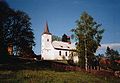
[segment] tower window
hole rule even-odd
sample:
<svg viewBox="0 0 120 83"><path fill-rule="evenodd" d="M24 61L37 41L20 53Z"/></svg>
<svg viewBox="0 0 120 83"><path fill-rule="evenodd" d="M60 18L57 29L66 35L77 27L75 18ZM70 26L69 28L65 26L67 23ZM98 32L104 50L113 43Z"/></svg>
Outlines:
<svg viewBox="0 0 120 83"><path fill-rule="evenodd" d="M46 40L49 42L49 39Z"/></svg>
<svg viewBox="0 0 120 83"><path fill-rule="evenodd" d="M65 52L66 57L67 56L67 52Z"/></svg>
<svg viewBox="0 0 120 83"><path fill-rule="evenodd" d="M59 55L61 56L61 51L59 51Z"/></svg>

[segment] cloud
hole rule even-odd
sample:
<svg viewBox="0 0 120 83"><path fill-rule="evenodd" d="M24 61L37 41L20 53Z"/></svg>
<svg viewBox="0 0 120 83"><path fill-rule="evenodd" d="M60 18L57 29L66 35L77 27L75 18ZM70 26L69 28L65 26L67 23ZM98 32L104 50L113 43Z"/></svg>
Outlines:
<svg viewBox="0 0 120 83"><path fill-rule="evenodd" d="M101 44L101 47L98 48L98 50L106 49L108 46L113 49L120 49L120 43L110 43L106 44Z"/></svg>

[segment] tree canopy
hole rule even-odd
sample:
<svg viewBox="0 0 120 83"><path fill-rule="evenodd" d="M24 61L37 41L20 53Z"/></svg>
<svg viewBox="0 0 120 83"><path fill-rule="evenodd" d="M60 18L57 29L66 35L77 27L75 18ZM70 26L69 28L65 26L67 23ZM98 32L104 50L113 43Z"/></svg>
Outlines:
<svg viewBox="0 0 120 83"><path fill-rule="evenodd" d="M107 58L109 59L110 63L108 66L110 69L115 70L120 70L120 62L119 64L120 59L120 55L118 51L110 48L111 47L107 47L106 52L105 53Z"/></svg>
<svg viewBox="0 0 120 83"><path fill-rule="evenodd" d="M3 57L5 58L7 54L8 56L7 47L7 39L9 36L9 26L11 26L7 24L11 23L8 21L13 17L11 17L13 13L13 11L12 11L7 3L3 1L0 1L0 58L4 58Z"/></svg>
<svg viewBox="0 0 120 83"><path fill-rule="evenodd" d="M119 58L120 58L120 55L118 51L110 48L111 47L107 47L106 52L105 53L107 57L111 60L115 60Z"/></svg>
<svg viewBox="0 0 120 83"><path fill-rule="evenodd" d="M77 50L79 54L79 62L82 67L85 67L85 52L86 54L88 59L87 61L89 65L91 64L90 61L91 63L92 57L96 56L94 54L99 46L100 46L100 41L101 41L104 30L104 29L101 28L101 24L97 24L96 20L95 22L93 18L93 17L88 14L87 12L83 12L79 19L76 21L76 26L75 28L71 30L73 32L72 37L73 38L75 39L77 43L76 46Z"/></svg>
<svg viewBox="0 0 120 83"><path fill-rule="evenodd" d="M52 35L52 41L61 41L63 39L61 37L54 35Z"/></svg>
<svg viewBox="0 0 120 83"><path fill-rule="evenodd" d="M28 49L31 49L32 51L32 46L36 45L35 44L34 39L34 35L33 31L31 27L30 17L24 12L19 10L15 10L9 7L9 5L4 1L0 1L0 49L4 49L4 50L0 50L0 54L4 54L4 51L5 49L7 53L7 51L8 45L11 44L12 44L14 50L14 54L17 54L18 53L23 55L24 57L26 54Z"/></svg>
<svg viewBox="0 0 120 83"><path fill-rule="evenodd" d="M70 42L70 37L65 34L63 34L62 37L62 41L65 42Z"/></svg>

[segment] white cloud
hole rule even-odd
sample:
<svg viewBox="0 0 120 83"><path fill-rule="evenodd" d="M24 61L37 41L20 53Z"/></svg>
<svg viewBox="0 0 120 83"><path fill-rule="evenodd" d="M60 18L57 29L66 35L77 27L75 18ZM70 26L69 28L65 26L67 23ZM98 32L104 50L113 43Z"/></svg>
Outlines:
<svg viewBox="0 0 120 83"><path fill-rule="evenodd" d="M106 49L108 46L113 49L116 50L118 50L120 53L120 43L109 43L105 44L101 44L101 47L98 48L96 54L104 54L106 50Z"/></svg>
<svg viewBox="0 0 120 83"><path fill-rule="evenodd" d="M101 44L101 47L98 48L98 50L106 49L108 46L113 49L120 49L120 43L111 43L107 44Z"/></svg>

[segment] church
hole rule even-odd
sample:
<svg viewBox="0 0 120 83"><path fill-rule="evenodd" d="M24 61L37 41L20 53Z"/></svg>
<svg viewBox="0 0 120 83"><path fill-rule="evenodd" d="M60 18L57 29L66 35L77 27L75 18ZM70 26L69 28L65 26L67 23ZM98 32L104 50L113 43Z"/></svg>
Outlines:
<svg viewBox="0 0 120 83"><path fill-rule="evenodd" d="M71 59L75 62L78 62L78 57L76 52L76 48L74 44L71 44L67 42L57 41L53 41L52 38L52 33L49 32L48 24L47 21L44 29L44 32L42 33L41 40L41 56L43 60L67 60Z"/></svg>

